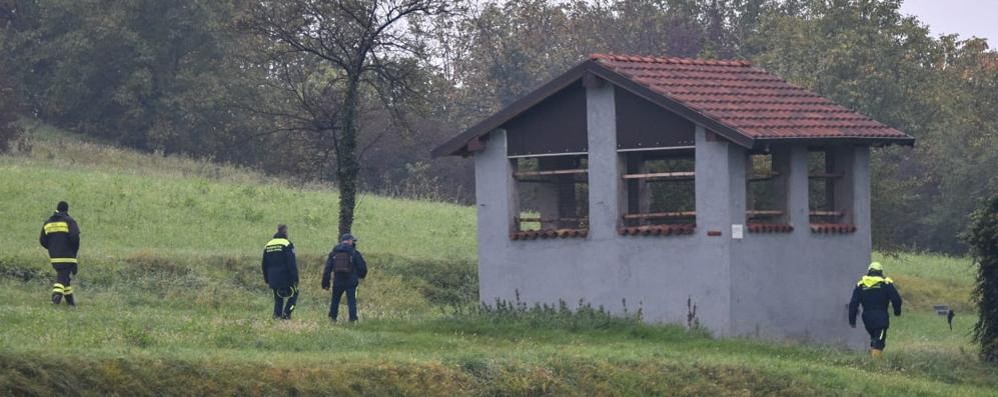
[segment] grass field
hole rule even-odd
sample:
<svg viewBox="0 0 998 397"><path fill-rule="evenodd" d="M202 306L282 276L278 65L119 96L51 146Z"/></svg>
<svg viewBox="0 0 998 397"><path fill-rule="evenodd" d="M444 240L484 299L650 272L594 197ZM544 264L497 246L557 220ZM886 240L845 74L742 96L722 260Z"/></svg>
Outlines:
<svg viewBox="0 0 998 397"><path fill-rule="evenodd" d="M245 170L188 159L146 155L92 143L43 125L32 125L32 150L0 157L0 197L3 201L0 265L0 394L29 395L280 395L303 394L387 395L885 395L994 396L998 387L998 370L981 365L968 335L975 320L969 300L973 268L968 260L927 255L879 257L907 300L906 314L894 320L886 360L872 361L862 354L826 348L739 340L718 340L674 326L653 326L596 312L526 311L483 312L474 308L477 292L474 208L449 204L364 197L360 200L356 232L373 271L360 289L362 323L331 325L325 317L328 294L318 288L321 263L336 237L336 197L329 185L298 185ZM81 272L75 282L80 306L74 310L48 304L52 272L37 241L40 225L60 198L69 201L84 233ZM259 253L277 223L288 223L301 260L303 295L293 322L269 320L270 296L259 275ZM948 303L958 310L953 330L930 310L933 303Z"/></svg>

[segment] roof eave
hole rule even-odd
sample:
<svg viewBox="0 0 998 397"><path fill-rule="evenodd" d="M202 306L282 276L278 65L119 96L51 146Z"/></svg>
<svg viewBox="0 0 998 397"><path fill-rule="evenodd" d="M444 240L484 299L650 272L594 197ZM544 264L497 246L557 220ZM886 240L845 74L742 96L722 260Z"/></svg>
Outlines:
<svg viewBox="0 0 998 397"><path fill-rule="evenodd" d="M776 138L756 138L754 147L757 148L770 144L796 143L811 144L825 144L850 143L873 146L879 146L896 145L913 147L916 139L910 136L904 137L808 137Z"/></svg>
<svg viewBox="0 0 998 397"><path fill-rule="evenodd" d="M581 62L568 71L551 80L489 117L467 129L457 136L449 140L432 150L431 154L433 158L452 155L458 155L462 153L463 149L469 141L487 134L523 112L534 106L550 96L581 79L589 69L589 65L596 61L588 59Z"/></svg>

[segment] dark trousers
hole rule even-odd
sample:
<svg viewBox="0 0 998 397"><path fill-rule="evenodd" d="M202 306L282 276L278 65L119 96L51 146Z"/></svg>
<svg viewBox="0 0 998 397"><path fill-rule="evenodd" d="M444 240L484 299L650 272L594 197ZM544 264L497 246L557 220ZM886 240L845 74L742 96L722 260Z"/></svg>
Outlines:
<svg viewBox="0 0 998 397"><path fill-rule="evenodd" d="M299 295L299 289L293 285L292 287L281 289L273 289L274 298L275 302L274 307L274 317L277 318L290 319ZM288 300L285 302L285 297Z"/></svg>
<svg viewBox="0 0 998 397"><path fill-rule="evenodd" d="M53 286L53 302L58 303L56 299L56 295L63 297L65 297L67 304L74 305L75 303L73 295L73 290L71 286L71 275L76 273L77 264L63 263L51 264L57 273L57 281Z"/></svg>
<svg viewBox="0 0 998 397"><path fill-rule="evenodd" d="M349 321L355 321L358 319L357 312L356 286L352 287L335 287L334 285L332 293L332 298L329 315L335 321L338 317L339 307L343 293L346 292L349 315Z"/></svg>
<svg viewBox="0 0 998 397"><path fill-rule="evenodd" d="M876 328L866 327L866 329L869 334L871 338L870 347L873 349L882 350L886 347L887 332L887 328Z"/></svg>

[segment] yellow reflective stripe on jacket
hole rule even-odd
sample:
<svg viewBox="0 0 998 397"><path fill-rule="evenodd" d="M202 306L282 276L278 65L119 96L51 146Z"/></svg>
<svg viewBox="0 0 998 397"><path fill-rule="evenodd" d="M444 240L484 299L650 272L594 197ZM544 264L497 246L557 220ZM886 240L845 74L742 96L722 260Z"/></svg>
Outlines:
<svg viewBox="0 0 998 397"><path fill-rule="evenodd" d="M266 244L265 248L265 252L269 252L280 251L285 247L290 245L291 243L289 240L281 238L276 238L271 240Z"/></svg>
<svg viewBox="0 0 998 397"><path fill-rule="evenodd" d="M65 287L63 293L65 295L71 295L73 294L73 290L71 286L67 287Z"/></svg>
<svg viewBox="0 0 998 397"><path fill-rule="evenodd" d="M65 289L63 285L58 283L57 283L53 285L53 289L52 292L55 293L63 293Z"/></svg>
<svg viewBox="0 0 998 397"><path fill-rule="evenodd" d="M68 222L52 222L44 224L44 230L45 234L48 234L60 232L69 233L69 226Z"/></svg>
<svg viewBox="0 0 998 397"><path fill-rule="evenodd" d="M280 238L276 238L271 240L266 244L267 247L272 246L278 245L281 246L286 246L290 245L290 241L288 239Z"/></svg>
<svg viewBox="0 0 998 397"><path fill-rule="evenodd" d="M52 264L59 263L78 263L78 260L75 258L51 258L50 260Z"/></svg>
<svg viewBox="0 0 998 397"><path fill-rule="evenodd" d="M894 282L889 277L885 278L877 276L863 276L856 286L863 286L866 288L877 288L880 283L890 284Z"/></svg>

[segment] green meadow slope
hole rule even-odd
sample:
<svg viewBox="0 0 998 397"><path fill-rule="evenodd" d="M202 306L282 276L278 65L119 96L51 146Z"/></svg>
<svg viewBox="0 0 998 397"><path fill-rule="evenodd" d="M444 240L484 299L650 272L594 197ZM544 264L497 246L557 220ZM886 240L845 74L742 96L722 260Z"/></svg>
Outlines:
<svg viewBox="0 0 998 397"><path fill-rule="evenodd" d="M356 229L372 271L360 290L362 323L332 326L325 317L329 295L318 287L322 262L336 236L336 195L329 185L300 185L244 170L189 159L141 154L93 143L43 125L31 125L31 150L0 157L0 199L3 205L0 262L0 394L9 395L278 395L303 394L388 395L864 395L994 396L998 387L998 370L981 365L967 335L974 321L969 299L973 270L968 260L924 255L882 258L907 300L907 314L894 321L885 361L872 361L862 354L827 348L737 340L719 340L675 326L650 326L628 318L614 318L595 312L509 310L488 312L476 311L475 218L473 207L366 196L360 199ZM80 273L75 282L80 307L72 310L47 303L52 273L37 239L41 223L59 199L68 200L84 234ZM270 320L271 298L259 275L259 253L278 223L288 223L302 263L302 297L293 322ZM933 303L951 303L958 312L953 331L930 310Z"/></svg>

